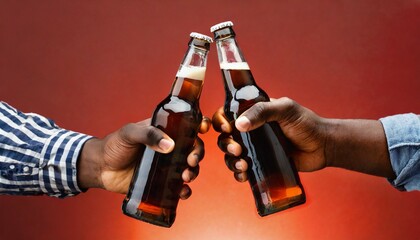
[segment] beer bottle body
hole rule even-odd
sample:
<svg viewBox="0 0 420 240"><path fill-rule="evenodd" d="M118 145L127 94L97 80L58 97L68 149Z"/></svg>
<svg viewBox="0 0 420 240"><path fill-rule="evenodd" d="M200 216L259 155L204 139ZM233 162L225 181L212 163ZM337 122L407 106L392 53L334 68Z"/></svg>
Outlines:
<svg viewBox="0 0 420 240"><path fill-rule="evenodd" d="M134 218L163 227L170 227L174 222L176 215L176 210L179 200L179 195L183 185L182 172L188 167L187 160L188 154L192 151L202 119L202 114L199 105L199 100L206 68L207 53L209 49L209 40L199 38L192 34L189 46L177 74L170 93L156 108L153 114L151 125L160 129L175 141L174 150L167 154L159 153L147 147L141 155L132 178L129 190L122 207L123 213Z"/></svg>
<svg viewBox="0 0 420 240"><path fill-rule="evenodd" d="M202 117L198 104L192 104L175 97L170 96L159 104L153 115L152 121L152 125L160 129L170 136L175 142L175 148L171 153L165 154L156 152L147 147L143 154L136 172L134 173L132 185L123 209L126 209L125 213L131 216L153 224L168 227L172 225L176 216L176 210L179 199L179 194L183 185L182 172L188 167L186 160L194 145ZM165 106L176 105L178 109L169 109Z"/></svg>

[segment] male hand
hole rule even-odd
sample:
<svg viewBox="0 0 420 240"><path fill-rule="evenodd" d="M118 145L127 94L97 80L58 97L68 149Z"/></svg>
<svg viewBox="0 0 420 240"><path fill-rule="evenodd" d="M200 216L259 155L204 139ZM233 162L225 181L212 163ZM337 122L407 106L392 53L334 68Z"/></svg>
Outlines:
<svg viewBox="0 0 420 240"><path fill-rule="evenodd" d="M161 130L150 125L150 118L141 122L128 124L122 128L102 139L91 139L86 142L83 148L78 164L78 180L80 188L102 188L109 191L126 194L128 190L140 152L144 151L146 145L158 152L163 153L168 153L172 151L174 147L174 141ZM195 179L199 172L199 162L204 158L204 142L199 138L197 138L194 148L189 154L187 159L189 168L185 169L182 175L183 180L187 183ZM207 133L211 124L210 118L204 117L200 126L199 133ZM188 185L184 184L180 194L180 199L187 199L191 194L191 190Z"/></svg>
<svg viewBox="0 0 420 240"><path fill-rule="evenodd" d="M391 179L395 177L390 161L385 134L381 123L377 120L355 119L335 119L323 118L292 100L288 98L281 98L266 102L259 102L240 115L233 126L240 131L250 131L261 126L266 122L277 121L286 137L293 145L289 156L294 162L298 171L307 172L319 170L329 166L342 168L372 175L386 177ZM213 124L216 131L221 132L218 141L219 148L225 152L225 162L234 173L236 179L242 182L247 180L246 171L248 167L247 162L239 157L242 151L241 146L231 138L231 134L233 129L223 112L222 107L213 115Z"/></svg>
<svg viewBox="0 0 420 240"><path fill-rule="evenodd" d="M274 99L269 102L259 102L240 115L235 122L235 126L231 126L224 113L223 108L219 108L214 115L212 120L214 129L221 133L218 139L218 146L225 154L225 160L228 168L234 172L235 179L242 182L247 180L247 173L248 165L246 161L240 158L242 150L241 146L233 140L231 135L233 127L242 132L250 131L259 127L268 122L277 121L285 135L291 142L293 147L290 156L295 163L298 171L313 171L321 169L327 166L327 162L325 152L327 137L326 121L307 108L301 106L293 100L286 98Z"/></svg>

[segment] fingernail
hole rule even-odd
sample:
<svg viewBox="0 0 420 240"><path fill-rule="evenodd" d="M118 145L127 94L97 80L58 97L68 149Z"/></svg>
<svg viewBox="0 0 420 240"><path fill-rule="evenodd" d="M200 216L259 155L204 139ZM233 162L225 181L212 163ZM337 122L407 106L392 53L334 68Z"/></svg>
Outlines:
<svg viewBox="0 0 420 240"><path fill-rule="evenodd" d="M229 153L234 154L235 153L234 149L234 145L232 144L228 144L227 149Z"/></svg>
<svg viewBox="0 0 420 240"><path fill-rule="evenodd" d="M226 124L222 124L221 126L221 130L224 132L228 132L229 130L227 125Z"/></svg>
<svg viewBox="0 0 420 240"><path fill-rule="evenodd" d="M236 174L236 178L241 182L243 182L243 178L242 174L238 174L237 176Z"/></svg>
<svg viewBox="0 0 420 240"><path fill-rule="evenodd" d="M196 167L199 163L200 160L198 155L194 153L195 154L190 155L187 157L187 161L190 167Z"/></svg>
<svg viewBox="0 0 420 240"><path fill-rule="evenodd" d="M184 182L188 183L190 180L190 173L188 171L184 171L182 174L182 176L181 176Z"/></svg>
<svg viewBox="0 0 420 240"><path fill-rule="evenodd" d="M249 129L251 124L250 121L247 117L243 116L239 117L235 122L235 125L238 130L243 131L247 131Z"/></svg>
<svg viewBox="0 0 420 240"><path fill-rule="evenodd" d="M235 163L235 168L239 170L242 170L242 165L239 161Z"/></svg>
<svg viewBox="0 0 420 240"><path fill-rule="evenodd" d="M174 143L172 140L165 139L161 139L159 142L158 146L164 151L167 151L173 147Z"/></svg>

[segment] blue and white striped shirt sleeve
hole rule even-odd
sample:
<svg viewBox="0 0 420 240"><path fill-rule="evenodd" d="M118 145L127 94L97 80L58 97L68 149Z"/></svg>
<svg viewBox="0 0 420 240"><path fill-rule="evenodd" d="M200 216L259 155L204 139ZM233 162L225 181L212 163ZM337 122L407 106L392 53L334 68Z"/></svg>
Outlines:
<svg viewBox="0 0 420 240"><path fill-rule="evenodd" d="M391 164L396 175L395 179L390 180L391 184L395 186L398 190L407 191L420 190L420 116L411 113L409 114L403 114L391 116L385 118L381 118L380 120L384 128L387 141Z"/></svg>
<svg viewBox="0 0 420 240"><path fill-rule="evenodd" d="M46 194L50 196L58 197L62 198L75 195L82 192L77 183L77 160L83 145L91 136L59 128L54 122L42 116L32 113L23 113L3 102L0 102L0 194L21 195L37 195Z"/></svg>

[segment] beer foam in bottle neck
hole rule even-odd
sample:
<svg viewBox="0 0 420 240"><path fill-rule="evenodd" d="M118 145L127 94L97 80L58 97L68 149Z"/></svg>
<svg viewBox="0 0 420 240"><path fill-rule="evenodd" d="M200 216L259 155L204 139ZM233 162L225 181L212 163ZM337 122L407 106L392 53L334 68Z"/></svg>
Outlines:
<svg viewBox="0 0 420 240"><path fill-rule="evenodd" d="M248 66L247 62L222 62L220 63L220 67L221 69L230 70L250 70L249 65Z"/></svg>
<svg viewBox="0 0 420 240"><path fill-rule="evenodd" d="M206 67L188 66L181 65L180 69L178 71L176 76L179 77L192 79L196 80L200 80L200 81L204 80L206 69Z"/></svg>

